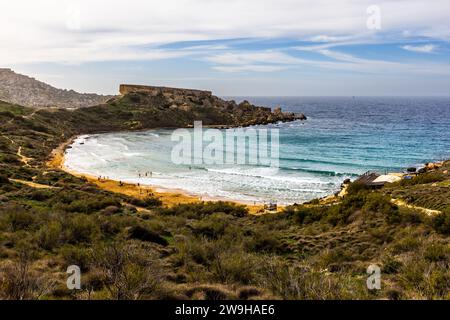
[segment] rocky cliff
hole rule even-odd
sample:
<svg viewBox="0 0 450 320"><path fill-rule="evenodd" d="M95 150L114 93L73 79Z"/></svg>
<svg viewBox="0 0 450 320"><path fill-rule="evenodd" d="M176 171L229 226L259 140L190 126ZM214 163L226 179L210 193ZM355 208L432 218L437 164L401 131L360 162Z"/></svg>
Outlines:
<svg viewBox="0 0 450 320"><path fill-rule="evenodd" d="M120 85L120 92L123 95L109 101L110 106L118 106L125 110L138 108L145 111L152 110L169 115L169 119L183 119L183 123L178 124L184 126L188 124L192 124L194 120L200 120L204 121L206 125L227 126L245 126L274 123L281 121L285 122L299 120L306 120L306 116L300 113L298 114L287 112L283 112L281 108L277 108L273 111L269 108L260 106L256 106L245 100L239 104L232 100L227 101L215 96L209 91L174 88L131 85Z"/></svg>
<svg viewBox="0 0 450 320"><path fill-rule="evenodd" d="M75 108L86 107L101 104L113 97L94 94L84 94L69 90L58 89L35 79L24 75L18 74L9 69L0 69L0 100L11 103L36 108L56 107L67 108Z"/></svg>
<svg viewBox="0 0 450 320"><path fill-rule="evenodd" d="M198 90L194 89L187 89L167 87L150 86L140 85L121 84L119 89L120 95L125 95L129 93L143 93L156 96L154 95L162 94L166 96L177 95L199 97L207 97L212 95L211 91Z"/></svg>

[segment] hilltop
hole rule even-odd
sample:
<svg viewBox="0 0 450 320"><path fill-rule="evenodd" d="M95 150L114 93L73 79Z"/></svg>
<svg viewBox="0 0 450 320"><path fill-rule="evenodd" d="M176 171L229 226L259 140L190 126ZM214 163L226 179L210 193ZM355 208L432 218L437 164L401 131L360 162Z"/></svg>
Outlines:
<svg viewBox="0 0 450 320"><path fill-rule="evenodd" d="M0 100L14 104L17 104L29 107L36 108L61 107L59 108L77 108L97 105L103 103L113 97L94 94L79 93L71 90L58 89L47 84L25 75L18 74L9 69L4 69L0 68Z"/></svg>

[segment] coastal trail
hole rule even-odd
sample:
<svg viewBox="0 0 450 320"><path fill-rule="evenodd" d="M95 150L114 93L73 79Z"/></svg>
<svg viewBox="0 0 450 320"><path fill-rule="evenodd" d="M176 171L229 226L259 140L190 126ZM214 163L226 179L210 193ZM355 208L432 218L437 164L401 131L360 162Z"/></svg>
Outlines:
<svg viewBox="0 0 450 320"><path fill-rule="evenodd" d="M442 212L438 210L435 210L422 207L416 206L409 204L407 204L404 200L398 199L391 199L391 202L396 205L400 207L402 207L415 210L420 211L425 214L429 216L432 216L441 214Z"/></svg>
<svg viewBox="0 0 450 320"><path fill-rule="evenodd" d="M31 166L29 163L31 161L35 159L28 157L22 154L22 146L19 146L17 151L16 154L24 165L28 167L32 167ZM17 144L14 140L9 137L5 135L2 135L2 137L3 137L10 141L12 145L17 145Z"/></svg>
<svg viewBox="0 0 450 320"><path fill-rule="evenodd" d="M31 158L27 157L22 154L22 148L20 145L17 152L17 156L19 156L20 160L25 166L30 167L30 166L29 162L33 160L33 158Z"/></svg>
<svg viewBox="0 0 450 320"><path fill-rule="evenodd" d="M33 188L40 189L60 189L57 187L55 187L41 184L29 181L22 180L18 179L9 179L9 181L26 185Z"/></svg>

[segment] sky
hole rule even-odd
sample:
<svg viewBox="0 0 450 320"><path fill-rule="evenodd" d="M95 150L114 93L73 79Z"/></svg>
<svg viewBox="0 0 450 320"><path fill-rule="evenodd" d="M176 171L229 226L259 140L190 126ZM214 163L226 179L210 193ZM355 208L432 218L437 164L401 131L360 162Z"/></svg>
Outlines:
<svg viewBox="0 0 450 320"><path fill-rule="evenodd" d="M450 0L238 0L126 0L39 0L0 0L0 68L11 68L17 72L29 75L59 88L107 94L117 94L120 83L159 85L212 90L218 96L450 96Z"/></svg>

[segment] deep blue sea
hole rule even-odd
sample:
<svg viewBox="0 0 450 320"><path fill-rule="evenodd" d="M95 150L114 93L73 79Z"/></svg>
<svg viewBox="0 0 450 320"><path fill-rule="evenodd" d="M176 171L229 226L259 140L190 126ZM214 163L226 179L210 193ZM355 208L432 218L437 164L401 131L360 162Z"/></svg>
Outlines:
<svg viewBox="0 0 450 320"><path fill-rule="evenodd" d="M302 112L308 117L307 121L273 125L268 127L280 129L280 169L275 172L270 168L262 166L244 165L225 167L214 165L202 165L190 166L173 164L170 160L170 154L174 144L170 139L172 130L152 130L147 132L106 134L80 137L67 152L67 167L78 171L131 182L154 185L170 189L181 189L190 193L207 197L218 197L233 200L288 203L302 202L338 191L342 181L347 178L353 179L365 172L371 170L381 172L401 171L411 166L419 166L427 162L450 158L450 98L309 97L235 97L236 102L246 99L255 104L270 107L281 106L284 111ZM150 171L153 175L146 177L138 174Z"/></svg>

